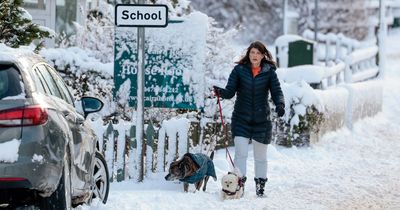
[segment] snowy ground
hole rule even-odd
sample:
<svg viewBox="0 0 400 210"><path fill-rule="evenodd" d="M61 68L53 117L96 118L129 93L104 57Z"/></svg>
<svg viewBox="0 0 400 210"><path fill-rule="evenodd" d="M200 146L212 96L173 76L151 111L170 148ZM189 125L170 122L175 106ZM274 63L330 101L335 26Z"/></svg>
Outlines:
<svg viewBox="0 0 400 210"><path fill-rule="evenodd" d="M354 130L342 129L325 135L320 142L308 148L286 148L270 145L268 150L269 164L269 181L266 186L266 198L256 198L255 193L255 187L252 179L254 175L252 151L249 152L248 169L245 197L239 200L221 201L220 196L220 179L228 170L228 163L226 159L224 150L217 151L214 161L218 178L217 183L210 179L207 192L184 193L182 185L176 182L167 182L163 179L166 173L155 174L148 178L142 183L136 183L132 181L112 184L107 205L95 202L90 206L79 206L76 210L97 209L113 209L117 210L130 209L160 210L197 209L340 209L400 209L400 116L400 55L399 32L391 34L387 41L387 77L383 83L384 87L383 111L375 117L362 120L354 125ZM234 151L230 148L232 156Z"/></svg>

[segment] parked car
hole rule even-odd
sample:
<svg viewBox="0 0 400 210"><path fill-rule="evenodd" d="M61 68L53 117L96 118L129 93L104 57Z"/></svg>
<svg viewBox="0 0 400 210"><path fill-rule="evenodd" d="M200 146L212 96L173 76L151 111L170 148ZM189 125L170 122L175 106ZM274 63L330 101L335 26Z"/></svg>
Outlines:
<svg viewBox="0 0 400 210"><path fill-rule="evenodd" d="M103 103L98 99L93 97L82 97L81 102L83 113L79 113L72 96L59 74L38 55L31 53L15 51L15 52L0 53L0 154L0 203L0 207L11 208L32 203L42 209L69 209L73 206L83 203L90 203L94 197L99 198L104 204L107 200L109 189L109 176L105 160L99 151L99 143L93 131L86 122L85 118L89 113L98 112L103 107Z"/></svg>

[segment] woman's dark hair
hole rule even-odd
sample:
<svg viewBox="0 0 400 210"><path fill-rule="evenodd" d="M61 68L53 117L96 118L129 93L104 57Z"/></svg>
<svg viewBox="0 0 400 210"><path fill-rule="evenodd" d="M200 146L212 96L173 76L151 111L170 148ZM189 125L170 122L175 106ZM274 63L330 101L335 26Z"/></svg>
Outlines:
<svg viewBox="0 0 400 210"><path fill-rule="evenodd" d="M263 43L259 41L254 41L256 42L251 43L249 47L247 49L246 55L240 59L237 63L240 64L246 64L250 63L250 59L249 57L250 51L253 47L254 48L260 51L264 56L261 62L262 63L266 62L275 66L276 66L276 64L271 54Z"/></svg>

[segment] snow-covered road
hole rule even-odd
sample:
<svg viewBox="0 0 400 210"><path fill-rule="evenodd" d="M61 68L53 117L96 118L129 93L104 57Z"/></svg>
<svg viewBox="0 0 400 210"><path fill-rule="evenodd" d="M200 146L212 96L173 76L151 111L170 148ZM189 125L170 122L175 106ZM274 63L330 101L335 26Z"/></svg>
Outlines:
<svg viewBox="0 0 400 210"><path fill-rule="evenodd" d="M207 192L184 193L181 184L165 181L163 177L167 173L154 174L142 183L131 181L112 184L108 202L105 206L95 201L91 206L80 206L75 209L113 209L117 210L130 209L160 210L199 209L324 209L400 209L400 79L400 38L400 33L396 33L389 36L387 40L387 76L384 82L383 111L375 116L355 123L353 132L345 128L325 135L320 142L308 148L286 148L270 145L268 150L269 164L269 181L266 186L266 198L256 198L255 193L255 187L252 179L254 175L252 151L249 152L248 179L244 198L239 200L221 201L220 196L220 182L209 181ZM218 150L214 161L218 179L228 171L228 163L225 158L225 150ZM232 155L234 148L230 148Z"/></svg>

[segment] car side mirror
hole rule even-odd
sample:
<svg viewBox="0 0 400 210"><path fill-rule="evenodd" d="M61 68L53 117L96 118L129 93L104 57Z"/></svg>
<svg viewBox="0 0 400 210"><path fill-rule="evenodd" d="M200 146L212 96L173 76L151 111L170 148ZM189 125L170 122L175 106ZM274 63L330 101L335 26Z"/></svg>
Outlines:
<svg viewBox="0 0 400 210"><path fill-rule="evenodd" d="M102 101L96 98L92 97L85 96L81 98L82 107L84 114L85 119L88 115L88 114L100 111L103 108L104 104Z"/></svg>

